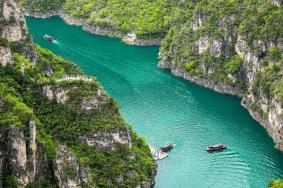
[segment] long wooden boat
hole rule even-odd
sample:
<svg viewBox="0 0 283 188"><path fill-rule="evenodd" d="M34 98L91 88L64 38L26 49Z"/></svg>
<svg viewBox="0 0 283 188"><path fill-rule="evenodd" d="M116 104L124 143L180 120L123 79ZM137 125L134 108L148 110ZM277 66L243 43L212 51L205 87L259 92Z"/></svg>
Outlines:
<svg viewBox="0 0 283 188"><path fill-rule="evenodd" d="M227 144L219 144L215 145L211 145L206 148L207 151L211 151L222 150L227 148Z"/></svg>

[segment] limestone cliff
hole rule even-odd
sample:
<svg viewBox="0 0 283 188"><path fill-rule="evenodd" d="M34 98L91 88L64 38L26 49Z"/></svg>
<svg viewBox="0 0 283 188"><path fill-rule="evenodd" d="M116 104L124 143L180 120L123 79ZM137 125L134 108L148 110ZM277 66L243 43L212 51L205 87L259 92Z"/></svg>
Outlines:
<svg viewBox="0 0 283 188"><path fill-rule="evenodd" d="M27 35L26 31L26 27L24 19L24 17L21 13L21 11L18 5L17 6L17 1L13 0L8 0L10 1L1 1L0 6L1 11L0 14L2 21L5 25L6 26L1 25L1 35L5 38L6 38L10 41L18 41L24 39Z"/></svg>
<svg viewBox="0 0 283 188"><path fill-rule="evenodd" d="M164 68L171 69L172 73L196 83L215 90L222 93L226 93L238 96L242 98L242 105L246 107L252 116L264 126L269 134L273 139L277 148L283 151L283 142L282 89L281 85L283 80L282 73L283 42L282 27L283 23L282 16L282 1L259 1L255 4L251 4L247 1L229 3L225 3L218 1L209 3L201 2L195 6L186 24L176 26L172 27L162 44L159 55L159 68ZM265 15L269 15L267 19L262 19ZM206 8L201 8L202 4ZM221 9L216 8L221 6Z"/></svg>
<svg viewBox="0 0 283 188"><path fill-rule="evenodd" d="M15 0L5 0L0 3L1 34L0 39L0 141L0 187L60 187L64 188L79 187L142 187L147 188L153 186L156 168L147 145L130 127L121 117L118 106L113 99L104 92L95 78L84 76L78 67L42 48L34 45L26 31L25 20Z"/></svg>
<svg viewBox="0 0 283 188"><path fill-rule="evenodd" d="M74 187L93 187L93 183L91 177L89 169L89 167L79 163L79 162L75 155L69 152L67 147L64 145L59 145L57 150L57 154L55 159L54 172L56 178L58 182L58 186L63 188Z"/></svg>

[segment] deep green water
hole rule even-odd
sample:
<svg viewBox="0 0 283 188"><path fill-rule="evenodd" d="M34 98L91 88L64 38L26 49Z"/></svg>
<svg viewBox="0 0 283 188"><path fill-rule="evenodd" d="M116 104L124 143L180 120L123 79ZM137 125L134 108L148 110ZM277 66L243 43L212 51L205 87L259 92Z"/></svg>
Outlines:
<svg viewBox="0 0 283 188"><path fill-rule="evenodd" d="M158 146L173 142L177 146L169 154L169 158L159 162L158 174L156 178L156 188L237 188L244 188L248 187L257 188L266 187L271 178L283 178L283 155L274 149L274 145L264 128L254 121L246 110L240 106L240 100L235 97L220 94L172 76L168 71L157 69L157 47L137 47L125 45L116 39L92 35L83 31L80 27L66 25L58 16L46 20L27 18L28 29L35 42L61 56L79 65L86 74L96 76L108 93L120 104L122 113L125 118L139 134L145 137L148 143ZM208 154L205 150L205 145L216 143L227 143L230 147L222 152ZM58 42L50 42L43 40L42 36L47 33L57 38Z"/></svg>

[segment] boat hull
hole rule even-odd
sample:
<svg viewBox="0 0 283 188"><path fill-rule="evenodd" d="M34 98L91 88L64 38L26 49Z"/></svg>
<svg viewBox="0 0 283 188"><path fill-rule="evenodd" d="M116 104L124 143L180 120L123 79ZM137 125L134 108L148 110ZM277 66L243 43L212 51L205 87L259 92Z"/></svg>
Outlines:
<svg viewBox="0 0 283 188"><path fill-rule="evenodd" d="M173 144L169 144L165 146L160 148L163 152L166 152L172 149L174 146Z"/></svg>
<svg viewBox="0 0 283 188"><path fill-rule="evenodd" d="M227 148L227 145L225 144L221 144L223 145L219 145L209 146L205 149L209 152L212 151L216 151L223 150Z"/></svg>
<svg viewBox="0 0 283 188"><path fill-rule="evenodd" d="M54 41L55 39L56 38L46 35L44 35L43 38L48 41Z"/></svg>

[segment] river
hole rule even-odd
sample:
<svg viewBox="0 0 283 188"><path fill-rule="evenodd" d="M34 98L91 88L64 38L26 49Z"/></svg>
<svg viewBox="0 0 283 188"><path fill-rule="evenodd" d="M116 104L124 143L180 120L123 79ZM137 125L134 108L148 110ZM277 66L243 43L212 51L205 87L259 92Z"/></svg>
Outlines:
<svg viewBox="0 0 283 188"><path fill-rule="evenodd" d="M57 17L46 19L27 18L26 19L29 31L35 42L61 56L79 65L83 72L96 77L110 95L120 104L122 113L127 122L132 125L139 135L144 136L149 144L160 146L170 143L176 144L175 148L169 152L169 158L158 162L158 171L155 188L238 188L244 188L248 187L255 188L267 187L269 180L273 178L283 178L283 156L279 151L275 150L273 141L267 134L264 128L259 125L240 104L240 99L232 96L220 94L213 91L196 85L171 75L169 71L157 69L157 61L158 47L144 47L130 46L123 43L118 39L95 35L85 32L79 27L65 24L61 18ZM227 143L229 148L221 152L207 153L205 149L206 144ZM45 33L53 36L58 40L54 42L47 41L42 38Z"/></svg>

